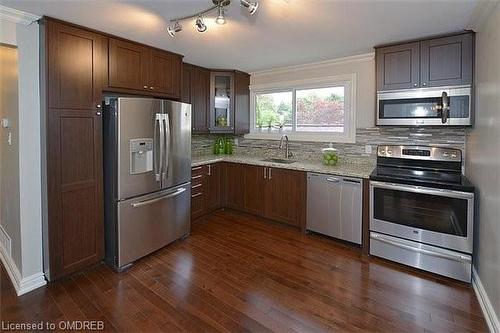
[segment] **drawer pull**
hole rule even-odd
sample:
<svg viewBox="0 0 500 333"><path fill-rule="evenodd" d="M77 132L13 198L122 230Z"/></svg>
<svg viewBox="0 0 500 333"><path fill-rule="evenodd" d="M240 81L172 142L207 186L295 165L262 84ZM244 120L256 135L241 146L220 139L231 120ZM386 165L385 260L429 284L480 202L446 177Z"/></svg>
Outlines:
<svg viewBox="0 0 500 333"><path fill-rule="evenodd" d="M191 198L195 198L203 194L204 193L200 192L199 193L192 195Z"/></svg>
<svg viewBox="0 0 500 333"><path fill-rule="evenodd" d="M194 180L197 179L202 178L202 175L198 175L191 178Z"/></svg>
<svg viewBox="0 0 500 333"><path fill-rule="evenodd" d="M192 189L194 189L202 186L202 184L199 184L192 186Z"/></svg>
<svg viewBox="0 0 500 333"><path fill-rule="evenodd" d="M202 168L202 166L198 166L200 167L196 167L192 168L192 171L195 171L203 169Z"/></svg>

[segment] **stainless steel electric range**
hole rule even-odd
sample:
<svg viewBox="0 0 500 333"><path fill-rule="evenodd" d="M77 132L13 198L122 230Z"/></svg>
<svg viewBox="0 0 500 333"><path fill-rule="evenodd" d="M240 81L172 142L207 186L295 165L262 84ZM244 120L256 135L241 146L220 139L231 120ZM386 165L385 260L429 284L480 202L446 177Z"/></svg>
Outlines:
<svg viewBox="0 0 500 333"><path fill-rule="evenodd" d="M462 152L457 149L422 146L378 146L377 166L370 176L370 254L421 269L467 282L471 281L474 209L474 188L462 173Z"/></svg>

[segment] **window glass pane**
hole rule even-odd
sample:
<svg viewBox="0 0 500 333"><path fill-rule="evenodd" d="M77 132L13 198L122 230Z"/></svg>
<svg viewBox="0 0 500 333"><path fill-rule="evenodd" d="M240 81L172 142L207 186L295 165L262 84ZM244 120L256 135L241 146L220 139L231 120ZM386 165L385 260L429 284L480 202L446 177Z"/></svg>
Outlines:
<svg viewBox="0 0 500 333"><path fill-rule="evenodd" d="M291 130L292 128L293 117L292 112L292 91L287 92L269 93L256 95L255 107L256 115L256 122L255 124L256 128L269 128L271 125L271 128L276 129L283 125L285 130Z"/></svg>
<svg viewBox="0 0 500 333"><path fill-rule="evenodd" d="M340 133L344 132L344 123L345 119L344 110L344 86L339 87L334 87L297 90L296 95L297 131L320 132L336 132Z"/></svg>

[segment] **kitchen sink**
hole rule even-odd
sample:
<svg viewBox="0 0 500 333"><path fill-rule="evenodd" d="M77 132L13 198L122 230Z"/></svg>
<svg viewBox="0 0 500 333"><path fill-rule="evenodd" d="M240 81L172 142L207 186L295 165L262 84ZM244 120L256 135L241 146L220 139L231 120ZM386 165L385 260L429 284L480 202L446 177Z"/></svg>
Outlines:
<svg viewBox="0 0 500 333"><path fill-rule="evenodd" d="M289 164L297 162L296 160L285 159L277 158L268 158L261 160L267 162L280 163L285 164Z"/></svg>

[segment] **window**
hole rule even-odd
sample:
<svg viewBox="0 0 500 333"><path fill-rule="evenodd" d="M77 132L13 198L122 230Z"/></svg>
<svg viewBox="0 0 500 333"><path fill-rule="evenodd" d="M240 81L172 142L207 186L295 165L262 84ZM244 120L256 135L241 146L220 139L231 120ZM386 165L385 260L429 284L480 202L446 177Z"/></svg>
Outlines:
<svg viewBox="0 0 500 333"><path fill-rule="evenodd" d="M355 75L325 78L315 80L299 81L269 85L251 86L252 130L246 137L268 139L277 139L284 133L288 134L290 139L306 141L349 142L354 142L355 130Z"/></svg>

